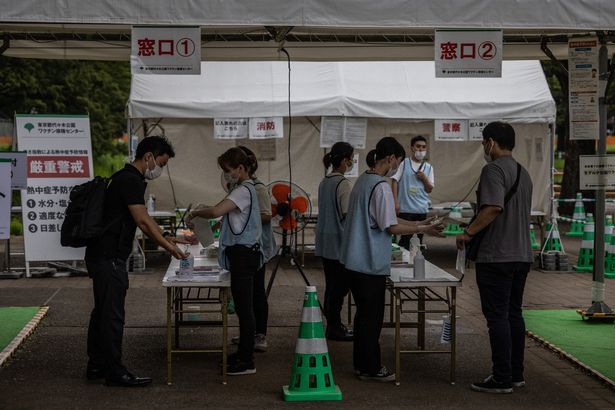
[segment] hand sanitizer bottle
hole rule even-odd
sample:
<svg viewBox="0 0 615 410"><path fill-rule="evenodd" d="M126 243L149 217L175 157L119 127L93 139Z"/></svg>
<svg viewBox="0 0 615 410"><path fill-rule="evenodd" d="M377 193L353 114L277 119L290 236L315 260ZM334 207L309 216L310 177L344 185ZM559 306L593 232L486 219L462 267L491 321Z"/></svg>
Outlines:
<svg viewBox="0 0 615 410"><path fill-rule="evenodd" d="M409 249L410 255L410 260L414 260L414 259L417 254L417 252L420 252L420 240L416 234L413 234L413 235L410 240L410 251Z"/></svg>
<svg viewBox="0 0 615 410"><path fill-rule="evenodd" d="M414 273L414 279L425 279L425 259L421 252L419 247L417 250L416 256L414 258L414 267L413 265Z"/></svg>
<svg viewBox="0 0 615 410"><path fill-rule="evenodd" d="M150 194L147 201L147 209L148 213L152 213L155 212L155 196L152 194Z"/></svg>

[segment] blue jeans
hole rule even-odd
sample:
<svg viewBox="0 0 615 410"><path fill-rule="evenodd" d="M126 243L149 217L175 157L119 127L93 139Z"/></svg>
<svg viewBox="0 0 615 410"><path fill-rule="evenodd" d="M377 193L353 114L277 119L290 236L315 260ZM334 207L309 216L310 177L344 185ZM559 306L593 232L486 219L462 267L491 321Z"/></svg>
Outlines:
<svg viewBox="0 0 615 410"><path fill-rule="evenodd" d="M510 262L506 263L476 263L476 279L479 290L482 311L487 321L492 355L492 374L497 382L507 383L513 380L523 380L523 368L525 339L525 325L522 313L522 300L526 280L531 264L523 262Z"/></svg>

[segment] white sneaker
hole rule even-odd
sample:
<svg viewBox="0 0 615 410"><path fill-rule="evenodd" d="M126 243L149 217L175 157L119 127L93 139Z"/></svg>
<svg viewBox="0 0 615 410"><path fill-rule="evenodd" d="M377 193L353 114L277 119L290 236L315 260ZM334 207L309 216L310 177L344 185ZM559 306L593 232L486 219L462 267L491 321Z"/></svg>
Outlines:
<svg viewBox="0 0 615 410"><path fill-rule="evenodd" d="M266 352L268 348L268 344L266 338L267 337L263 334L257 333L255 336L254 349L255 351L262 352Z"/></svg>

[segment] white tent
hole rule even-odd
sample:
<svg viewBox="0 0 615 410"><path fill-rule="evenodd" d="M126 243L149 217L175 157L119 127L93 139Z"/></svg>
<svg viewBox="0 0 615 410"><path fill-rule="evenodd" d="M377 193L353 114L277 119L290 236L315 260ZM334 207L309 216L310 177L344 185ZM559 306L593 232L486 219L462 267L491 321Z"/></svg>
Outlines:
<svg viewBox="0 0 615 410"><path fill-rule="evenodd" d="M434 141L434 119L504 120L513 123L517 133L516 158L527 167L535 182L533 209L547 211L550 194L550 125L554 122L556 109L539 62L535 61L504 61L502 78L474 79L436 79L433 62L296 62L291 64L292 147L293 179L315 198L319 181L325 172L320 162L324 152L319 146L320 116L368 117L366 150L359 150L361 171L365 169L364 155L384 135L396 136L407 148L411 136L422 134L429 139L430 160L435 167L436 185L431 198L436 202L461 200L476 181L483 163L479 142ZM176 146L177 158L169 164L179 206L198 201L210 203L222 195L215 158L236 142L213 140L212 118L272 116L288 116L288 70L285 62L202 62L202 75L196 76L134 75L127 110L135 128L142 119L151 124L161 119L160 124ZM261 162L258 173L265 182L288 178L287 138L276 141L276 161ZM161 178L150 186L163 208L173 206L168 178ZM285 119L285 135L289 124Z"/></svg>

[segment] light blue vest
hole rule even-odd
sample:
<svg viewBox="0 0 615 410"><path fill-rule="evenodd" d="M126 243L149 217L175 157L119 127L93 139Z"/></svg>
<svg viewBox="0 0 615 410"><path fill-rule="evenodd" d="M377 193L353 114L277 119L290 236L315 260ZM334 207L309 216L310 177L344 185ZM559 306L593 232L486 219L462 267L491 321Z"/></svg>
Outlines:
<svg viewBox="0 0 615 410"><path fill-rule="evenodd" d="M385 179L377 174L369 173L364 173L358 179L351 192L349 200L349 210L347 214L342 237L342 241L340 262L345 265L347 269L372 275L390 275L391 250L391 237L386 230L382 231L378 226L372 227L370 223L369 206L375 187L379 184L386 183Z"/></svg>
<svg viewBox="0 0 615 410"><path fill-rule="evenodd" d="M261 227L260 213L254 184L247 179L234 189L241 189L241 186L248 188L251 199L250 213L246 224L240 232L233 232L230 222L228 213L223 217L220 235L219 244L218 261L220 266L228 270L230 266L227 260L225 249L230 246L241 245L248 247L258 245L261 256L261 261L258 267L262 266L263 260L262 225Z"/></svg>
<svg viewBox="0 0 615 410"><path fill-rule="evenodd" d="M404 162L402 175L398 184L398 200L400 208L400 212L405 213L413 213L422 214L427 213L431 203L428 194L425 190L423 182L417 176L412 167L411 159L405 158ZM432 167L429 163L425 162L422 171L428 177L432 171Z"/></svg>
<svg viewBox="0 0 615 410"><path fill-rule="evenodd" d="M273 233L271 222L266 223L262 223L262 236L263 248L264 260L265 262L269 261L272 257L276 255L277 251L277 245ZM266 189L265 185L259 180L255 177L254 182L255 187L258 185L262 185Z"/></svg>
<svg viewBox="0 0 615 410"><path fill-rule="evenodd" d="M318 191L318 219L316 227L315 242L315 255L329 259L336 260L340 260L340 249L342 238L344 218L340 211L337 195L338 186L346 179L343 175L327 175L321 182Z"/></svg>

